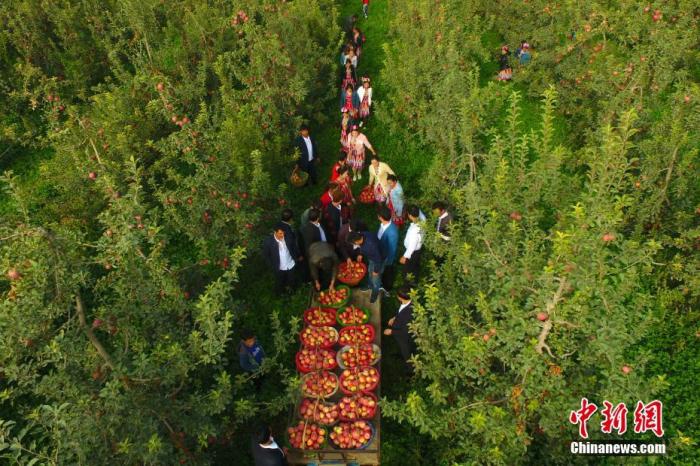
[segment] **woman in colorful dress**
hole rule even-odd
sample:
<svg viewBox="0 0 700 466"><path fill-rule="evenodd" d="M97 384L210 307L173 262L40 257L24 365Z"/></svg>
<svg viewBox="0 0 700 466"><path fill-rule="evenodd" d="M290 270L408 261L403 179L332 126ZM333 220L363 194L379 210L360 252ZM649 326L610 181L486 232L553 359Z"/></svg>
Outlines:
<svg viewBox="0 0 700 466"><path fill-rule="evenodd" d="M404 195L402 187L395 175L388 175L387 178L389 189L387 204L392 214L392 221L399 226L402 226L404 222Z"/></svg>
<svg viewBox="0 0 700 466"><path fill-rule="evenodd" d="M353 125L347 139L346 147L348 148L348 164L353 172L352 180L354 181L362 178L361 172L364 166L365 156L365 149L369 149L373 155L377 154L365 135L360 132L357 125Z"/></svg>
<svg viewBox="0 0 700 466"><path fill-rule="evenodd" d="M340 136L341 150L347 154L348 150L347 145L347 139L349 135L350 129L354 123L354 121L345 107L341 109L342 114L341 125L341 132Z"/></svg>
<svg viewBox="0 0 700 466"><path fill-rule="evenodd" d="M504 45L501 49L501 54L499 60L499 71L497 79L500 81L507 81L511 80L512 76L512 69L509 63L509 57L510 53L508 45Z"/></svg>
<svg viewBox="0 0 700 466"><path fill-rule="evenodd" d="M347 154L345 150L341 149L338 157L338 161L336 162L332 168L331 174L330 181L333 182L340 176L340 169L347 166Z"/></svg>
<svg viewBox="0 0 700 466"><path fill-rule="evenodd" d="M346 50L345 54L341 58L341 63L344 67L347 62L351 63L354 69L358 68L357 67L358 59L353 45L349 45Z"/></svg>
<svg viewBox="0 0 700 466"><path fill-rule="evenodd" d="M335 182L342 193L342 202L348 206L355 204L355 199L352 192L352 181L350 177L350 170L347 165L343 165L345 166L340 167L338 171L339 176L336 178Z"/></svg>
<svg viewBox="0 0 700 466"><path fill-rule="evenodd" d="M357 84L356 72L350 62L346 62L344 66L344 71L341 84L341 89L345 89L349 87L355 88Z"/></svg>
<svg viewBox="0 0 700 466"><path fill-rule="evenodd" d="M361 57L362 47L366 39L365 35L361 31L357 26L353 26L351 35L350 39L355 49L355 53L359 59Z"/></svg>
<svg viewBox="0 0 700 466"><path fill-rule="evenodd" d="M369 168L369 180L368 184L371 188L376 202L382 204L386 202L390 188L388 182L388 176L395 174L388 164L380 161L378 155L373 155L371 158L371 162Z"/></svg>
<svg viewBox="0 0 700 466"><path fill-rule="evenodd" d="M347 86L341 94L341 98L340 102L341 112L345 111L351 119L357 118L359 103L360 103L357 95L354 91L353 87Z"/></svg>
<svg viewBox="0 0 700 466"><path fill-rule="evenodd" d="M358 116L361 121L361 125L366 122L370 115L370 109L372 102L372 91L370 78L366 76L362 78L362 86L357 90L357 94L359 102L359 107Z"/></svg>

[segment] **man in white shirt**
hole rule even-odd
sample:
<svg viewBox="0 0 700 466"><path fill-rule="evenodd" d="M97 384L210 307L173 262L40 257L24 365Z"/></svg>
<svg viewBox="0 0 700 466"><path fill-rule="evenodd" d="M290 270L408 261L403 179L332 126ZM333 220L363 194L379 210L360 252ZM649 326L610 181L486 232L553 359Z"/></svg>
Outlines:
<svg viewBox="0 0 700 466"><path fill-rule="evenodd" d="M265 259L275 275L276 283L276 292L281 293L288 289L294 289L296 286L296 271L295 267L296 263L294 257L300 257L298 246L285 235L285 225L281 222L275 226L272 236L268 236L264 242L263 253Z"/></svg>
<svg viewBox="0 0 700 466"><path fill-rule="evenodd" d="M419 223L421 215L419 208L415 205L411 205L406 209L408 218L411 222L406 234L404 241L405 251L399 261L403 266L402 274L404 279L404 282L412 287L417 284L420 268L420 263L422 252L423 236L424 234Z"/></svg>
<svg viewBox="0 0 700 466"><path fill-rule="evenodd" d="M398 345L405 363L407 372L413 374L413 366L408 359L416 352L416 346L414 338L410 332L409 327L413 320L413 306L407 287L402 287L397 293L397 297L400 303L400 306L395 316L388 321L388 326L383 333L388 336L393 335Z"/></svg>
<svg viewBox="0 0 700 466"><path fill-rule="evenodd" d="M296 167L308 173L309 175L309 180L307 184L316 184L317 180L316 164L320 163L320 158L317 152L317 147L314 139L310 135L308 125L301 125L300 132L295 141L295 146L299 151L299 157L297 161Z"/></svg>
<svg viewBox="0 0 700 466"><path fill-rule="evenodd" d="M259 431L254 433L252 439L252 450L255 466L288 466L287 455L287 450L280 447L272 436L269 426L263 426Z"/></svg>

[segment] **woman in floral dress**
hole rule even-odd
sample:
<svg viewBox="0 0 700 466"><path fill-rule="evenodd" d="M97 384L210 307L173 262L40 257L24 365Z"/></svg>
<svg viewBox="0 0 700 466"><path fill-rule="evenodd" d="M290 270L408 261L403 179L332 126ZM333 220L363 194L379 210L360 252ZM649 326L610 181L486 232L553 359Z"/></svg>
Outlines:
<svg viewBox="0 0 700 466"><path fill-rule="evenodd" d="M341 98L340 103L341 112L346 112L350 118L354 119L357 117L359 105L359 100L357 95L354 91L353 87L347 86L341 94Z"/></svg>
<svg viewBox="0 0 700 466"><path fill-rule="evenodd" d="M365 158L365 149L369 149L376 156L376 152L365 135L360 132L357 125L353 125L347 139L346 146L348 150L348 159L347 161L353 172L352 181L363 178L362 177L361 173L364 166Z"/></svg>
<svg viewBox="0 0 700 466"><path fill-rule="evenodd" d="M357 94L359 102L359 108L358 115L360 120L365 123L367 119L370 115L370 109L372 102L372 91L370 79L367 77L362 77L362 86L357 90Z"/></svg>

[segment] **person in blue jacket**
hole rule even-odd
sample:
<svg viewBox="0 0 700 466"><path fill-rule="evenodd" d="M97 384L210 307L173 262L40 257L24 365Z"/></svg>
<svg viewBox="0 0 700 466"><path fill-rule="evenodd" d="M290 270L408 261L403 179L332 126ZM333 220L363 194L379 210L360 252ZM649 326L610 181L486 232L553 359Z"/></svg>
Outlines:
<svg viewBox="0 0 700 466"><path fill-rule="evenodd" d="M384 259L383 266L383 271L381 279L382 286L381 290L387 295L392 290L395 277L395 264L399 238L399 231L398 227L392 220L391 210L386 206L381 206L378 210L378 217L380 224L377 234L379 241L381 254Z"/></svg>
<svg viewBox="0 0 700 466"><path fill-rule="evenodd" d="M238 349L240 366L245 372L252 373L257 372L261 366L266 354L258 341L254 333L249 330L243 330L241 334L241 340ZM259 390L262 383L262 378L258 376L254 378L255 387Z"/></svg>
<svg viewBox="0 0 700 466"><path fill-rule="evenodd" d="M348 240L358 251L358 262L366 261L368 269L367 273L369 285L371 290L370 303L374 303L377 299L381 286L381 275L383 268L384 259L383 259L379 245L379 241L374 233L367 232L360 232L354 231L349 235Z"/></svg>

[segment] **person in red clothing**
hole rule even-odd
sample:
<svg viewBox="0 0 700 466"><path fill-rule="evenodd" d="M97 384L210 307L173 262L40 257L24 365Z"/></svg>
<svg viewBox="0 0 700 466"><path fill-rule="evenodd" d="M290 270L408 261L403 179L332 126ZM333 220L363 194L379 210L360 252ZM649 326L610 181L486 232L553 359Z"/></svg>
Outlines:
<svg viewBox="0 0 700 466"><path fill-rule="evenodd" d="M362 9L365 20L366 19L368 18L368 14L369 2L371 0L362 0Z"/></svg>
<svg viewBox="0 0 700 466"><path fill-rule="evenodd" d="M341 168L347 166L346 159L347 161L347 153L341 149L338 157L338 161L334 165L331 172L330 181L332 182L336 181L339 176L340 176L339 172Z"/></svg>

